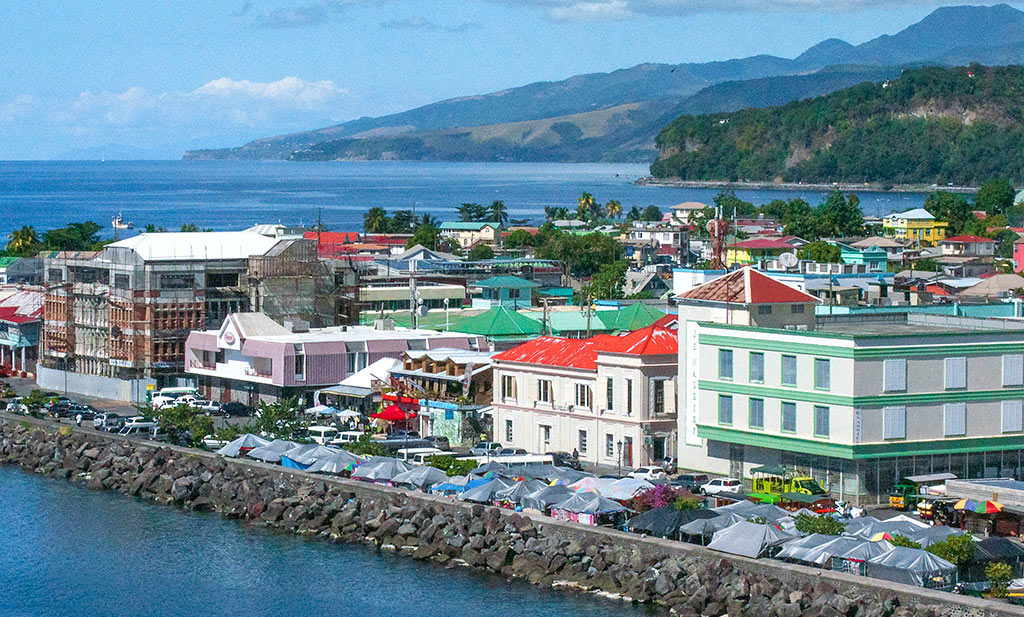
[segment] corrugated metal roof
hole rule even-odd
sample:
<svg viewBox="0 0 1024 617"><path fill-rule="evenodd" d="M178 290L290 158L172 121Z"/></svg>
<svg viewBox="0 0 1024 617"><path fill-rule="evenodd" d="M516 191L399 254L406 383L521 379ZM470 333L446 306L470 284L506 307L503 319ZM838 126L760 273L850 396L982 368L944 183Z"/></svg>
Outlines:
<svg viewBox="0 0 1024 617"><path fill-rule="evenodd" d="M180 232L144 233L107 245L108 248L128 248L145 261L166 260L195 260L240 259L264 254L282 240L247 231L230 232Z"/></svg>
<svg viewBox="0 0 1024 617"><path fill-rule="evenodd" d="M655 326L650 326L624 336L598 335L584 340L546 336L540 337L494 356L494 360L551 366L556 366L594 370L597 366L597 357L600 352L639 355L677 354L677 337L675 331Z"/></svg>
<svg viewBox="0 0 1024 617"><path fill-rule="evenodd" d="M677 299L684 299L723 302L739 304L795 303L818 302L818 298L803 292L762 273L751 267L745 267L698 286L678 296Z"/></svg>

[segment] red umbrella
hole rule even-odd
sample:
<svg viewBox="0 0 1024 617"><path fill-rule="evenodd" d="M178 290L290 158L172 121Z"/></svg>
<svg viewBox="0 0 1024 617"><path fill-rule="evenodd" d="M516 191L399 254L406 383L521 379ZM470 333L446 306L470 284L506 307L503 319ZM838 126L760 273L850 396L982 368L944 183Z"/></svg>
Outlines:
<svg viewBox="0 0 1024 617"><path fill-rule="evenodd" d="M391 422L401 421L416 417L416 413L412 411L407 412L395 405L390 405L380 412L375 414L371 414L371 418L379 419Z"/></svg>

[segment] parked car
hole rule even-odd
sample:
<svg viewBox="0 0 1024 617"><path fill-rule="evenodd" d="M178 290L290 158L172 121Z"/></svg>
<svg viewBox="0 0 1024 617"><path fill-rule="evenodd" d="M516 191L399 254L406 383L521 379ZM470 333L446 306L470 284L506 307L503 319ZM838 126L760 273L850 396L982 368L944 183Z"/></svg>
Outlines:
<svg viewBox="0 0 1024 617"><path fill-rule="evenodd" d="M124 425L125 417L113 412L102 412L94 415L92 422L94 427L98 430L114 432L118 431Z"/></svg>
<svg viewBox="0 0 1024 617"><path fill-rule="evenodd" d="M234 417L239 416L248 417L254 415L255 409L250 406L237 401L232 401L221 406L221 413L227 417Z"/></svg>
<svg viewBox="0 0 1024 617"><path fill-rule="evenodd" d="M742 483L739 479L733 478L716 478L698 488L701 495L713 495L724 492L735 492L741 489Z"/></svg>
<svg viewBox="0 0 1024 617"><path fill-rule="evenodd" d="M206 435L202 440L202 444L206 449L215 451L230 443L226 440L217 439L212 435Z"/></svg>
<svg viewBox="0 0 1024 617"><path fill-rule="evenodd" d="M387 435L387 440L400 440L421 439L420 435L418 431L413 431L397 430Z"/></svg>
<svg viewBox="0 0 1024 617"><path fill-rule="evenodd" d="M503 447L493 454L499 457L520 456L528 455L529 454L525 449L521 448Z"/></svg>
<svg viewBox="0 0 1024 617"><path fill-rule="evenodd" d="M450 451L451 449L450 443L448 438L444 436L431 435L424 438L427 441L433 444L438 449L445 451Z"/></svg>
<svg viewBox="0 0 1024 617"><path fill-rule="evenodd" d="M677 465L675 457L667 457L659 462L660 465L665 472L670 475L675 474L677 470Z"/></svg>
<svg viewBox="0 0 1024 617"><path fill-rule="evenodd" d="M469 450L472 456L494 456L498 450L502 448L501 444L496 442L479 442Z"/></svg>
<svg viewBox="0 0 1024 617"><path fill-rule="evenodd" d="M75 420L80 415L83 421L89 421L93 420L97 412L90 406L77 403L73 403L69 406L68 417Z"/></svg>
<svg viewBox="0 0 1024 617"><path fill-rule="evenodd" d="M394 456L398 459L414 465L424 465L426 461L429 457L443 453L444 452L436 448L404 448L396 451Z"/></svg>
<svg viewBox="0 0 1024 617"><path fill-rule="evenodd" d="M60 406L70 404L74 402L71 398L62 395L53 397L44 405L45 408L50 409Z"/></svg>
<svg viewBox="0 0 1024 617"><path fill-rule="evenodd" d="M161 431L157 422L136 422L127 424L117 433L122 436L135 437L156 441L167 441L167 435Z"/></svg>
<svg viewBox="0 0 1024 617"><path fill-rule="evenodd" d="M693 474L685 473L678 475L672 479L671 484L676 487L685 489L695 493L699 490L699 488L711 480L706 474Z"/></svg>
<svg viewBox="0 0 1024 617"><path fill-rule="evenodd" d="M22 397L15 397L8 402L5 409L8 412L12 413L27 414L29 410L27 406L22 401Z"/></svg>
<svg viewBox="0 0 1024 617"><path fill-rule="evenodd" d="M180 405L186 405L194 407L200 399L190 395L182 395L167 401L168 397L154 397L154 407L158 408L173 407ZM157 399L161 401L159 404L156 404Z"/></svg>
<svg viewBox="0 0 1024 617"><path fill-rule="evenodd" d="M307 427L309 439L318 444L323 445L327 445L335 439L336 439L339 433L338 429L332 426L311 426Z"/></svg>
<svg viewBox="0 0 1024 617"><path fill-rule="evenodd" d="M643 466L635 469L628 473L627 476L636 479L656 483L666 482L668 477L664 470L659 466Z"/></svg>
<svg viewBox="0 0 1024 617"><path fill-rule="evenodd" d="M219 402L203 399L199 399L190 404L194 408L207 412L207 414L220 414L222 406Z"/></svg>
<svg viewBox="0 0 1024 617"><path fill-rule="evenodd" d="M564 467L576 470L582 470L582 465L578 458L574 458L571 453L565 452L549 452L548 454L552 456L554 466Z"/></svg>
<svg viewBox="0 0 1024 617"><path fill-rule="evenodd" d="M335 438L330 441L328 445L337 446L343 446L347 444L356 442L364 435L364 431L340 431Z"/></svg>

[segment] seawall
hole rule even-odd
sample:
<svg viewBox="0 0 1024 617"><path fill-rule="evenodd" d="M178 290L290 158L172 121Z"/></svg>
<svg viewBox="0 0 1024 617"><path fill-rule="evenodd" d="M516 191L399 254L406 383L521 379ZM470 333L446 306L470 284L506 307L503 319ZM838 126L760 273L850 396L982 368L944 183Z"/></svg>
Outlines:
<svg viewBox="0 0 1024 617"><path fill-rule="evenodd" d="M570 523L340 478L329 478L244 459L226 459L207 452L127 439L0 412L0 464L18 465L27 471L83 482L91 490L110 490L190 510L215 512L251 524L348 543L361 543L449 566L463 565L507 577L518 577L543 586L568 586L620 595L635 601L662 604L678 615L811 617L956 616L1000 617L1020 614L1019 607L774 561L726 557L703 547Z"/></svg>

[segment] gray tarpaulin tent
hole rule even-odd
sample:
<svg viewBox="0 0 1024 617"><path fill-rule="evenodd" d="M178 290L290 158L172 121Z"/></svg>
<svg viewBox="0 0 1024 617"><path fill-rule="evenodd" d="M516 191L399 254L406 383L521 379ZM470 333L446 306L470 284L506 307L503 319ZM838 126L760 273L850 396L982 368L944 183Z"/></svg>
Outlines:
<svg viewBox="0 0 1024 617"><path fill-rule="evenodd" d="M793 559L802 560L801 557L806 549L816 547L831 541L835 540L838 536L814 533L807 536L791 540L785 543L780 551L775 557L779 559Z"/></svg>
<svg viewBox="0 0 1024 617"><path fill-rule="evenodd" d="M866 538L870 538L879 533L886 532L892 534L898 534L908 536L919 531L923 528L909 521L881 521L862 526L860 529L852 532L847 528L847 534L857 535Z"/></svg>
<svg viewBox="0 0 1024 617"><path fill-rule="evenodd" d="M721 513L716 511L717 516L709 519L700 519L689 522L680 527L679 532L688 535L696 535L707 536L739 522L747 520L743 516L730 512Z"/></svg>
<svg viewBox="0 0 1024 617"><path fill-rule="evenodd" d="M319 456L315 462L305 470L314 473L320 473L339 474L345 471L351 471L357 466L365 462L364 458L352 454L344 450L340 450L330 454Z"/></svg>
<svg viewBox="0 0 1024 617"><path fill-rule="evenodd" d="M254 459L274 463L280 463L283 454L299 445L300 444L290 441L281 439L277 439L264 446L256 448L248 452L247 456Z"/></svg>
<svg viewBox="0 0 1024 617"><path fill-rule="evenodd" d="M791 513L777 506L768 504L755 505L754 509L747 511L741 513L748 518L757 517L763 517L766 521L773 522L793 515Z"/></svg>
<svg viewBox="0 0 1024 617"><path fill-rule="evenodd" d="M399 474L412 468L411 466L403 461L394 458L381 456L371 458L361 465L353 472L351 477L364 480L383 481L389 481Z"/></svg>
<svg viewBox="0 0 1024 617"><path fill-rule="evenodd" d="M708 548L732 554L757 558L769 548L783 543L793 537L775 525L765 525L753 523L745 520L714 533L712 541L708 544Z"/></svg>
<svg viewBox="0 0 1024 617"><path fill-rule="evenodd" d="M866 562L865 576L922 587L939 588L948 587L955 583L956 567L955 565L925 550L903 547L897 547L881 555L871 558Z"/></svg>
<svg viewBox="0 0 1024 617"><path fill-rule="evenodd" d="M821 566L828 564L833 557L839 557L845 559L864 561L890 551L894 546L887 541L872 542L859 537L843 536L828 543L809 550L804 554L805 562Z"/></svg>
<svg viewBox="0 0 1024 617"><path fill-rule="evenodd" d="M569 512L591 514L600 514L613 513L627 511L628 509L617 502L591 493L581 493L553 506L553 509L563 510Z"/></svg>
<svg viewBox="0 0 1024 617"><path fill-rule="evenodd" d="M627 477L615 481L604 487L600 491L601 495L607 498L622 501L630 499L637 495L653 488L654 485L644 480Z"/></svg>
<svg viewBox="0 0 1024 617"><path fill-rule="evenodd" d="M573 495L575 491L565 486L558 485L554 486L547 486L532 493L521 500L520 504L524 508L532 508L543 512L549 507L553 505L564 501Z"/></svg>
<svg viewBox="0 0 1024 617"><path fill-rule="evenodd" d="M511 475L510 472L509 467L497 461L490 461L473 469L470 473L476 475L483 475L487 473L493 473L499 475L507 476Z"/></svg>
<svg viewBox="0 0 1024 617"><path fill-rule="evenodd" d="M479 485L464 492L460 497L464 500L479 503L488 503L493 501L497 492L513 485L516 482L507 478L497 477L484 484Z"/></svg>
<svg viewBox="0 0 1024 617"><path fill-rule="evenodd" d="M917 530L907 534L908 538L920 544L921 548L926 548L932 544L945 541L951 536L956 535L962 535L966 532L962 530L942 525L938 525Z"/></svg>
<svg viewBox="0 0 1024 617"><path fill-rule="evenodd" d="M424 465L416 467L407 471L398 474L392 478L392 483L408 485L418 488L422 488L441 484L450 481L446 473L436 468Z"/></svg>
<svg viewBox="0 0 1024 617"><path fill-rule="evenodd" d="M568 468L544 464L546 465L523 465L513 466L502 472L502 475L506 475L512 477L520 477L546 480L547 482L557 480L565 484L571 484L581 479L593 475L587 473Z"/></svg>
<svg viewBox="0 0 1024 617"><path fill-rule="evenodd" d="M641 533L657 537L672 538L677 537L682 526L693 521L714 518L720 515L708 509L677 510L673 505L652 509L631 518L626 524L627 529L635 533Z"/></svg>
<svg viewBox="0 0 1024 617"><path fill-rule="evenodd" d="M865 516L856 518L847 523L845 531L847 535L852 535L857 534L863 528L868 525L881 522L881 520L871 516Z"/></svg>
<svg viewBox="0 0 1024 617"><path fill-rule="evenodd" d="M504 501L508 501L515 504L520 504L522 499L539 490L547 486L539 480L525 480L519 481L512 485L496 492L494 496L495 500Z"/></svg>
<svg viewBox="0 0 1024 617"><path fill-rule="evenodd" d="M755 510L759 505L746 500L742 500L723 506L712 508L715 512L724 513L729 512L744 516L745 519L748 512Z"/></svg>
<svg viewBox="0 0 1024 617"><path fill-rule="evenodd" d="M282 460L289 459L303 468L307 468L322 458L333 456L341 452L340 449L320 445L316 445L312 448L293 449L287 452L282 455Z"/></svg>
<svg viewBox="0 0 1024 617"><path fill-rule="evenodd" d="M271 442L270 441L257 436L250 433L246 433L233 440L225 445L216 452L217 454L230 457L236 457L240 455L243 449L247 451L267 445Z"/></svg>

